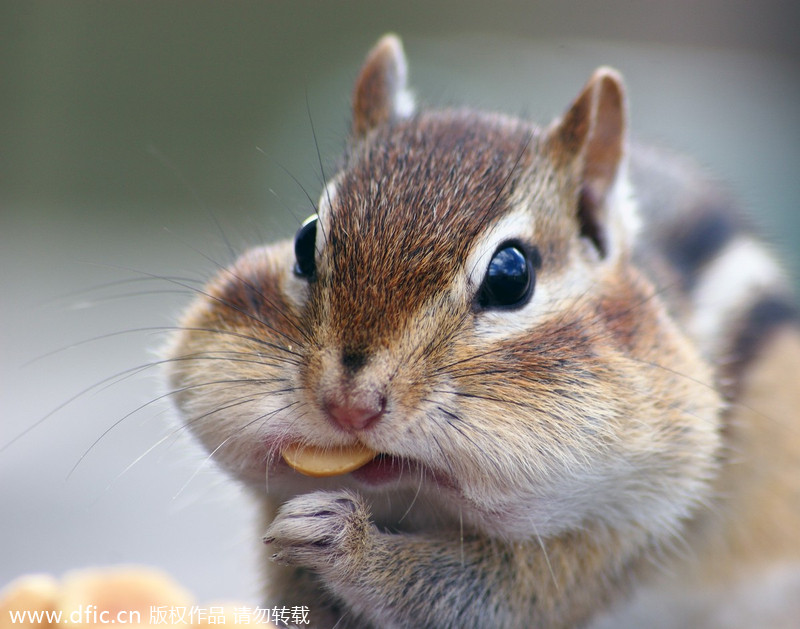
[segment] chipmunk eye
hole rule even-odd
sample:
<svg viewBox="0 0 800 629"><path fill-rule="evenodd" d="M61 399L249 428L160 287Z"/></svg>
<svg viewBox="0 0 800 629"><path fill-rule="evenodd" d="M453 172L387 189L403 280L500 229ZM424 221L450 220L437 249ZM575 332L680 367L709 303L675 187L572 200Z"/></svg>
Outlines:
<svg viewBox="0 0 800 629"><path fill-rule="evenodd" d="M497 250L490 261L486 275L478 294L478 305L483 308L510 308L522 306L531 298L535 284L535 269L539 264L537 251L528 251L522 244L510 243L502 246Z"/></svg>
<svg viewBox="0 0 800 629"><path fill-rule="evenodd" d="M314 277L315 269L315 253L316 231L318 220L318 215L313 215L305 220L296 233L295 237L294 246L296 261L294 268L294 273L298 276L308 278Z"/></svg>

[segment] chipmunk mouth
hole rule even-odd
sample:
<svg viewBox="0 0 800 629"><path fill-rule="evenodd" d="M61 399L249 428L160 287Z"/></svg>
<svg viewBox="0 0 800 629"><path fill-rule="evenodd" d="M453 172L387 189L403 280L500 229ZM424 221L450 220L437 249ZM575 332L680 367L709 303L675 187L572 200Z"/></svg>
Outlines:
<svg viewBox="0 0 800 629"><path fill-rule="evenodd" d="M334 448L294 444L284 447L281 452L282 459L290 468L303 475L316 478L323 478L348 475L355 480L365 485L376 486L401 481L405 478L417 481L422 478L443 486L454 487L454 481L448 476L438 472L414 460L376 451L358 443L351 446L339 447Z"/></svg>

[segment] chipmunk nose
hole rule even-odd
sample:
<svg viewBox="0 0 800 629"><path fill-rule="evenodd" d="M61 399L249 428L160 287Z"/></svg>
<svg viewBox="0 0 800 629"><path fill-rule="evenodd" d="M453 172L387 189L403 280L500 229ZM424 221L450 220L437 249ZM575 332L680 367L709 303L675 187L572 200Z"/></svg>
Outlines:
<svg viewBox="0 0 800 629"><path fill-rule="evenodd" d="M333 400L325 401L325 410L334 423L346 431L363 430L371 426L378 421L385 411L386 405L386 398L377 394L371 396L345 400L343 403Z"/></svg>

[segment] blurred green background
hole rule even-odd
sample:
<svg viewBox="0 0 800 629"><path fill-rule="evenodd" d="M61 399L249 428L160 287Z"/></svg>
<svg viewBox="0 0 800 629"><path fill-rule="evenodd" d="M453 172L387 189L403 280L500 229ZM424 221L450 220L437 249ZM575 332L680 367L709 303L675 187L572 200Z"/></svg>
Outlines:
<svg viewBox="0 0 800 629"><path fill-rule="evenodd" d="M419 102L443 105L464 103L528 116L545 123L561 112L597 64L618 66L628 81L633 135L691 153L703 167L728 183L799 276L800 139L797 40L798 10L792 2L728 0L657 2L455 2L204 2L42 2L0 2L0 448L0 587L17 574L110 563L147 563L164 566L204 599L230 597L257 600L259 533L245 497L175 431L156 370L126 371L154 360L164 336L141 328L170 325L189 297L180 287L150 275L203 278L247 245L290 235L311 209L301 186L317 197L321 179L311 121L328 174L345 139L351 85L366 51L383 32L394 31L403 37Z"/></svg>

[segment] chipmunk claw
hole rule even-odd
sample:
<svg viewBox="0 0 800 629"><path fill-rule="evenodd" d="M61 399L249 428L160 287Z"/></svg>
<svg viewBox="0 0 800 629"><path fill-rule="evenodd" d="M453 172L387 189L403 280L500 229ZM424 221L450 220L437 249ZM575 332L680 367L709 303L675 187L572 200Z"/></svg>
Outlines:
<svg viewBox="0 0 800 629"><path fill-rule="evenodd" d="M374 529L371 523L369 510L362 497L353 492L345 491L334 492L319 491L295 497L280 508L274 520L265 533L264 542L273 548L272 560L280 564L301 566L321 571L329 569L335 564L362 553Z"/></svg>

